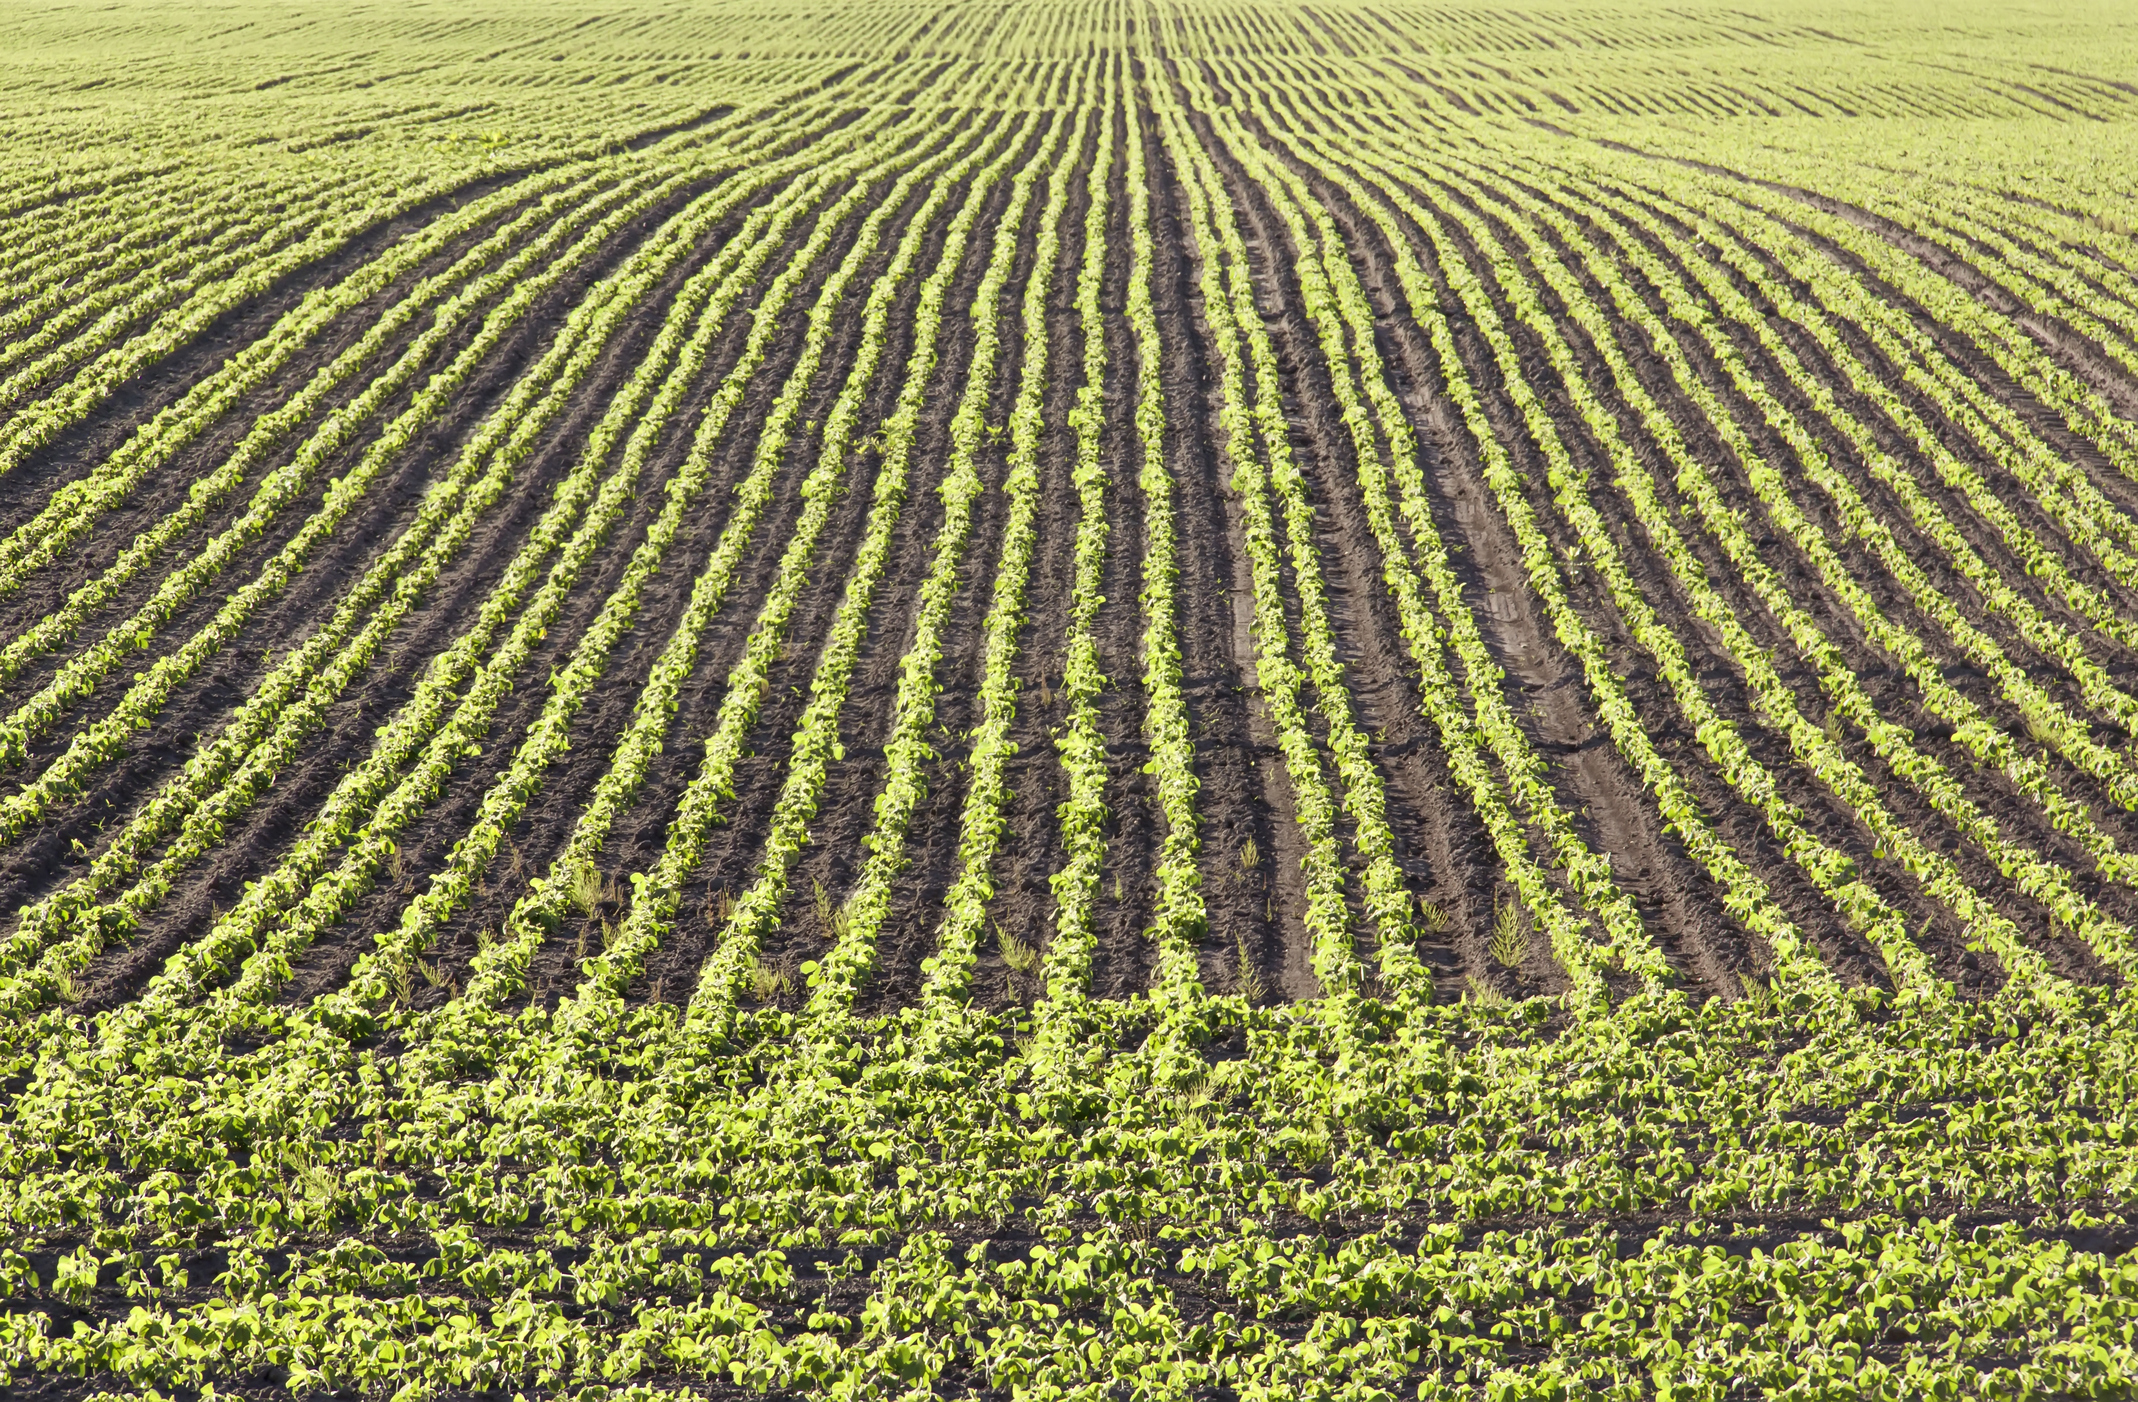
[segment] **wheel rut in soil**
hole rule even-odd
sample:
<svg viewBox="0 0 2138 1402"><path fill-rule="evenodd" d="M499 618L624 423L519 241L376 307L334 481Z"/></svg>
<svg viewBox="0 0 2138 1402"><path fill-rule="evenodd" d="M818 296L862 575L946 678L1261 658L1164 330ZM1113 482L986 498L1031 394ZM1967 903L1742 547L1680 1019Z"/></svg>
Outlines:
<svg viewBox="0 0 2138 1402"><path fill-rule="evenodd" d="M1314 999L1323 991L1313 971L1305 876L1309 848L1299 826L1293 783L1262 693L1254 629L1255 603L1252 566L1246 543L1245 503L1230 483L1230 465L1222 489L1226 552L1232 572L1233 653L1245 684L1246 735L1254 755L1259 804L1267 821L1269 877L1248 882L1262 895L1261 927L1247 934L1245 954L1268 995L1288 1003ZM1227 463L1226 437L1220 420L1222 368L1207 360L1204 381L1210 409L1204 423L1220 464ZM1299 630L1299 605L1290 552L1279 545L1279 569L1289 652L1298 652L1289 641ZM1250 399L1257 393L1255 371L1250 364L1244 370L1242 390ZM1209 329L1199 314L1194 322L1199 339L1208 344ZM1176 218L1189 217L1184 193L1175 200ZM1258 235L1252 227L1240 231L1252 254ZM1359 913L1355 896L1346 899L1354 927ZM1348 815L1338 811L1338 828L1348 836ZM1324 764L1322 779L1340 793ZM1295 453L1304 454L1303 444L1292 444ZM1200 260L1192 276L1200 282ZM1234 983L1243 981L1236 964Z"/></svg>
<svg viewBox="0 0 2138 1402"><path fill-rule="evenodd" d="M1272 736L1252 692L1251 595L1236 502L1222 480L1214 356L1197 299L1198 263L1187 232L1186 194L1168 161L1152 161L1153 311L1160 332L1168 465L1173 477L1183 679L1198 778L1199 870L1208 923L1198 957L1205 989L1243 995L1277 991L1282 947L1274 911L1285 872L1279 855L1290 812L1272 807L1267 790L1282 783ZM1161 151L1155 126L1147 123L1146 148Z"/></svg>
<svg viewBox="0 0 2138 1402"><path fill-rule="evenodd" d="M1095 701L1099 731L1106 744L1108 831L1093 915L1096 938L1091 971L1091 992L1101 998L1124 998L1143 993L1149 986L1154 952L1149 936L1155 891L1152 881L1165 822L1146 766L1151 759L1146 733L1141 594L1145 538L1145 502L1139 481L1142 447L1134 419L1137 391L1135 352L1126 317L1129 259L1116 253L1131 246L1125 157L1115 162L1109 192L1106 274L1100 286L1101 323L1107 338L1101 458L1105 469L1105 509L1109 526L1096 627L1100 671L1108 680Z"/></svg>
<svg viewBox="0 0 2138 1402"><path fill-rule="evenodd" d="M1518 548L1499 516L1460 421L1441 391L1439 361L1419 329L1397 308L1391 256L1333 190L1319 190L1324 202L1342 218L1374 306L1396 392L1422 437L1428 490L1435 494L1435 519L1492 655L1514 684L1513 704L1539 752L1572 760L1559 772L1583 799L1568 806L1578 814L1585 805L1593 811L1583 836L1597 842L1598 812L1634 833L1638 815L1620 816L1611 800L1623 801L1597 751L1609 744L1587 719L1572 669L1546 645L1547 631L1532 609ZM1494 970L1484 938L1508 893L1493 882L1486 893L1473 886L1452 916L1472 977L1489 977L1512 993L1557 993L1564 977L1535 940L1519 968ZM1445 305L1455 305L1432 260L1431 245L1412 231L1412 249L1435 282ZM1497 387L1497 375L1480 376L1475 344L1464 344L1468 372L1476 384ZM1500 423L1502 441L1520 442ZM1579 909L1578 901L1562 888L1571 908ZM1549 854L1536 854L1550 871Z"/></svg>
<svg viewBox="0 0 2138 1402"><path fill-rule="evenodd" d="M1491 928L1498 863L1485 830L1449 772L1415 693L1416 682L1407 658L1400 661L1401 701L1391 698L1371 729L1387 739L1372 739L1370 751L1385 775L1397 808L1408 805L1408 819L1420 832L1426 848L1402 853L1431 911L1421 908L1418 952L1438 981L1454 993L1469 985L1491 987L1507 978L1488 954L1484 933ZM1319 190L1353 248L1354 262L1366 256L1360 270L1380 323L1391 319L1384 267L1372 263L1372 249L1347 222L1351 211ZM1290 800L1268 721L1255 706L1257 723L1264 741L1262 764L1279 837L1292 836ZM1247 673L1252 676L1251 597L1245 560L1238 561L1236 648ZM1410 404L1409 368L1382 334L1380 347L1394 390ZM1445 445L1428 434L1420 436L1421 463L1431 477L1444 470ZM1303 917L1303 894L1297 886L1297 852L1282 872L1293 877L1292 919ZM1236 518L1231 539L1239 541L1238 503L1228 491L1228 508ZM1426 869L1416 870L1421 855Z"/></svg>
<svg viewBox="0 0 2138 1402"><path fill-rule="evenodd" d="M1442 764L1426 761L1436 740L1419 702L1420 683L1404 642L1393 599L1381 579L1382 557L1359 493L1356 448L1330 409L1336 399L1318 333L1306 319L1295 269L1300 252L1262 193L1233 168L1235 203L1253 227L1249 254L1261 253L1272 304L1282 308L1270 328L1286 379L1286 407L1294 432L1295 453L1315 502L1316 541L1331 619L1354 711L1354 723L1368 736L1368 752L1385 785L1387 820L1408 886L1424 905L1446 918L1442 930L1421 917L1419 955L1440 979L1458 988L1468 970L1454 927L1459 917L1485 928L1484 913L1464 910L1465 892L1491 880L1488 871L1457 857L1451 779ZM1372 929L1355 902L1361 956L1368 968L1376 966Z"/></svg>
<svg viewBox="0 0 2138 1402"><path fill-rule="evenodd" d="M1661 814L1602 726L1588 720L1585 696L1580 708L1593 737L1570 757L1602 850L1614 856L1618 884L1634 901L1675 967L1692 976L1703 990L1735 997L1740 975L1767 961L1737 937L1714 885L1663 827ZM1611 459L1585 423L1539 341L1490 274L1489 261L1465 230L1455 224L1451 237L1480 278L1517 349L1526 377L1558 430L1577 474L1585 481L1642 593L1671 618L1685 611L1665 568L1651 558L1630 504L1618 496ZM1598 579L1568 580L1575 608L1616 656L1619 674L1651 670ZM1503 440L1515 444L1530 483L1544 482L1548 470L1489 361L1480 353L1471 365L1478 382L1495 386L1487 410L1497 415ZM1553 548L1554 566L1564 579L1579 545L1573 531L1538 489L1531 504ZM1483 218L1496 237L1507 237L1490 216L1453 190L1437 186L1429 196ZM1586 691L1572 663L1555 661L1562 677L1552 685ZM1716 665L1703 646L1690 649L1696 670ZM1593 383L1600 364L1592 360L1580 367ZM1563 735L1550 748L1565 754ZM1618 415L1622 432L1631 417ZM1523 606L1535 607L1525 592Z"/></svg>

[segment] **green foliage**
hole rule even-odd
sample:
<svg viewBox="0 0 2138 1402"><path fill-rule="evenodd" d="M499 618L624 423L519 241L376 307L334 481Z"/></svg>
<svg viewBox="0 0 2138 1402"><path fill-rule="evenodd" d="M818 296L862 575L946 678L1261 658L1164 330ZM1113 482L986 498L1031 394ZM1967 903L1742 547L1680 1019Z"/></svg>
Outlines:
<svg viewBox="0 0 2138 1402"><path fill-rule="evenodd" d="M16 915L0 938L0 1387L29 1395L908 1399L2102 1398L2138 1395L2138 998L2138 749L2138 419L2137 121L2122 13L2078 0L2054 24L1985 2L1708 15L1647 3L1507 12L1198 1L1171 7L647 7L565 17L510 3L456 17L22 8L0 60L0 479L5 877Z"/></svg>

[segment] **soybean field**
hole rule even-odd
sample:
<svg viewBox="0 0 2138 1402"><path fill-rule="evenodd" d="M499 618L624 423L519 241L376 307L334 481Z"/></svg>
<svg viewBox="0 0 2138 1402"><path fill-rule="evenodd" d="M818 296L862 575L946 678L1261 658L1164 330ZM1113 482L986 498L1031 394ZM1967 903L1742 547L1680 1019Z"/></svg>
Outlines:
<svg viewBox="0 0 2138 1402"><path fill-rule="evenodd" d="M1568 0L1032 0L1028 3L23 0L0 22L0 1392L29 1398L1322 1400L2110 1398L2138 1391L2138 512L2138 12L2112 3Z"/></svg>

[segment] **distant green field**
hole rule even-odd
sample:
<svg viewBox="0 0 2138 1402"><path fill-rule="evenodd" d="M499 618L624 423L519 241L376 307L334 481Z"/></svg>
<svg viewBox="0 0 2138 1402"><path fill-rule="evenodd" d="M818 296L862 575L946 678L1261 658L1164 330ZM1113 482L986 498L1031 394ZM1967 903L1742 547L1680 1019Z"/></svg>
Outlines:
<svg viewBox="0 0 2138 1402"><path fill-rule="evenodd" d="M2138 10L2114 4L1218 4L296 4L19 3L0 15L0 1384L13 1397L1242 1399L2110 1398L2138 1395Z"/></svg>

